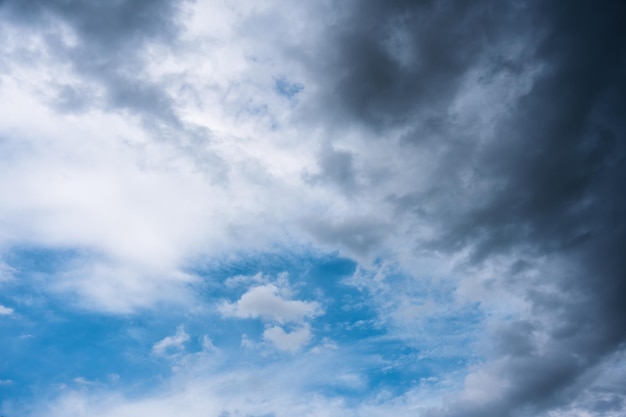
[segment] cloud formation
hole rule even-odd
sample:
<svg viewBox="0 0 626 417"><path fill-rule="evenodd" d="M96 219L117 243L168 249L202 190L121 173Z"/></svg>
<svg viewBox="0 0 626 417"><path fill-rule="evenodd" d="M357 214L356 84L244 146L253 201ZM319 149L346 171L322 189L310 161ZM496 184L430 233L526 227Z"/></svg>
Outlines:
<svg viewBox="0 0 626 417"><path fill-rule="evenodd" d="M282 327L275 325L265 329L263 333L263 338L271 343L280 350L291 352L296 352L301 349L304 345L310 341L312 335L310 329L306 326L294 330L290 332L286 332Z"/></svg>
<svg viewBox="0 0 626 417"><path fill-rule="evenodd" d="M208 351L223 355L223 368L166 376L184 382L178 393L162 387L137 399L124 398L124 387L108 386L109 393L64 391L48 406L50 415L170 415L184 403L190 415L294 415L418 415L426 417L580 415L619 416L626 410L624 357L626 302L626 196L626 129L626 6L620 1L573 0L566 5L539 1L349 0L295 4L284 1L114 1L0 1L0 166L0 286L0 315L11 316L0 332L12 355L27 351L24 335L35 333L42 340L60 330L57 323L84 323L70 311L87 312L124 329L128 358L173 353L211 368ZM326 372L346 375L344 382L319 379L308 371L296 388L282 382L275 391L265 385L275 374L288 381L307 359ZM107 377L80 372L63 381L102 380ZM281 282L263 278L291 268L298 271ZM354 269L324 260L328 254L354 263ZM241 334L247 344L273 346L275 350L241 349ZM167 324L158 311L165 306L177 322ZM153 343L179 322L176 334ZM252 372L238 367L243 359L256 367ZM25 384L10 372L3 379Z"/></svg>
<svg viewBox="0 0 626 417"><path fill-rule="evenodd" d="M250 288L236 303L230 303L226 302L220 305L219 309L222 314L226 316L232 316L242 318L259 318L280 323L291 322L299 322L306 318L313 317L322 313L319 303L313 301L309 302L305 301L284 299L280 294L279 290L275 285L271 284Z"/></svg>
<svg viewBox="0 0 626 417"><path fill-rule="evenodd" d="M185 343L189 341L189 335L186 333L183 324L177 327L175 335L171 336L167 336L163 339L155 343L152 347L152 351L154 354L162 356L173 351L176 352L183 350Z"/></svg>

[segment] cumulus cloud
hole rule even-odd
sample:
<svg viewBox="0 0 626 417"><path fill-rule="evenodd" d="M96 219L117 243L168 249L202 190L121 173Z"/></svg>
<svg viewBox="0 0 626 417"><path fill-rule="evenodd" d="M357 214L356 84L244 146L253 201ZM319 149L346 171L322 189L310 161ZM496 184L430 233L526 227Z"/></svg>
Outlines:
<svg viewBox="0 0 626 417"><path fill-rule="evenodd" d="M250 288L237 302L233 303L224 302L219 308L220 312L224 315L242 318L261 318L265 320L276 321L280 323L291 322L299 322L304 319L316 316L322 313L321 306L316 301L310 301L292 300L284 298L280 293L279 288L272 284Z"/></svg>

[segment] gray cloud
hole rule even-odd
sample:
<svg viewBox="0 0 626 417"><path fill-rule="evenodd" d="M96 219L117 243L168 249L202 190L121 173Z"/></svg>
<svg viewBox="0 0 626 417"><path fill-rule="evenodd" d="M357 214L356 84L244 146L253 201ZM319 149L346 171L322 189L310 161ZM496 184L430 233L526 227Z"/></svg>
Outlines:
<svg viewBox="0 0 626 417"><path fill-rule="evenodd" d="M212 134L208 129L183 122L177 112L175 100L167 93L167 86L163 82L150 80L147 70L150 58L145 55L148 45L156 45L166 48L175 48L178 43L178 35L183 26L181 12L185 1L175 0L102 2L96 1L50 1L29 0L25 1L6 1L0 4L0 12L10 24L29 28L44 35L46 54L55 61L69 66L70 71L80 77L78 83L59 81L57 98L50 104L59 112L80 112L94 107L114 112L129 112L139 117L145 127L154 138L178 144L180 149L215 181L223 181L226 170L223 160L205 146L210 142ZM34 65L42 56L23 58L33 60ZM68 33L71 41L66 40Z"/></svg>
<svg viewBox="0 0 626 417"><path fill-rule="evenodd" d="M404 191L387 196L397 211L438 226L437 237L416 244L421 248L450 254L469 249L472 264L480 265L499 255L517 258L517 267L500 279L533 306L529 318L507 324L494 333L501 365L493 371L510 385L502 396L480 406L459 402L448 415L478 416L534 415L572 403L581 390L572 389L585 373L622 348L625 341L626 281L625 179L626 137L622 119L626 111L626 9L621 2L592 3L584 0L564 4L533 2L360 1L351 15L340 22L325 42L324 64L316 68L320 78L331 80L319 98L320 116L330 123L359 123L384 142L399 127L408 132L399 147L437 150L437 175L425 190L405 184ZM501 103L506 109L485 108L483 112L493 114L493 131L465 129L452 109L471 73L479 72L477 89L485 89L496 78L533 79L529 89L510 102ZM621 408L626 394L621 387L610 399L593 406L594 410ZM351 234L335 228L317 232L335 240L349 239ZM546 260L565 266L561 271L548 270L538 265ZM535 268L537 278L521 281L521 270ZM320 161L321 168L328 172L329 157ZM358 173L340 176L344 185ZM351 154L349 167L357 166Z"/></svg>
<svg viewBox="0 0 626 417"><path fill-rule="evenodd" d="M502 43L499 38L503 32L508 34L521 25L522 16L500 2L483 2L468 4L460 2L448 3L437 1L400 1L385 2L375 1L355 2L353 14L338 23L336 29L323 45L331 51L321 56L319 69L324 78L323 109L330 109L339 117L346 117L352 124L356 120L375 129L394 127L399 123L417 123L423 126L445 123L446 108L459 87L464 75L480 60L497 53ZM493 59L506 62L505 58L496 55Z"/></svg>
<svg viewBox="0 0 626 417"><path fill-rule="evenodd" d="M390 225L373 218L365 216L360 216L355 214L355 216L351 218L338 221L327 221L315 219L307 219L305 226L309 232L323 243L342 246L348 249L353 255L365 257L370 254L373 248L379 245L390 229Z"/></svg>
<svg viewBox="0 0 626 417"><path fill-rule="evenodd" d="M314 87L295 85L275 86L287 96L297 95L308 121L320 124L332 134L358 125L372 142L387 144L396 173L413 168L410 155L431 154L435 166L427 184L389 174L371 189L357 179L368 178L367 149L360 152L345 151L331 140L317 155L318 174L308 177L309 185L330 184L349 196L379 192L398 218L429 225L438 232L413 239L414 251L451 255L469 251L467 270L482 266L499 257L510 257L512 267L497 279L500 286L522 298L531 307L526 316L498 325L492 332L493 353L483 371L506 384L501 393L481 402L461 400L432 415L485 416L543 415L547 410L566 411L576 406L598 415L618 414L626 405L624 380L597 385L589 375L605 372L626 343L626 255L626 193L626 138L623 120L626 110L626 6L620 1L595 2L579 0L564 3L532 1L451 1L367 0L346 2L325 33L292 55L301 60ZM180 1L0 1L0 12L7 21L46 33L46 46L55 59L69 64L85 85L60 84L55 106L60 111L80 112L93 106L136 114L158 139L177 141L199 164L220 165L218 156L198 151L212 132L183 123L164 87L148 80L141 53L149 42L174 47L179 28ZM306 228L317 241L346 248L359 257L371 254L397 230L383 213L335 221L308 219ZM495 89L504 100L472 103L474 113L464 119L456 107L468 88L479 96ZM60 26L67 25L76 36L76 43L65 43ZM105 93L96 99L98 87Z"/></svg>
<svg viewBox="0 0 626 417"><path fill-rule="evenodd" d="M332 145L326 144L318 154L318 163L321 171L317 174L313 174L306 173L305 180L312 184L323 183L329 183L335 186L348 195L352 193L358 186L355 176L355 169L353 165L353 157L352 152L334 149Z"/></svg>
<svg viewBox="0 0 626 417"><path fill-rule="evenodd" d="M48 1L29 0L25 1L4 1L0 9L12 23L26 26L45 33L48 50L59 59L71 64L73 69L83 76L104 86L107 91L107 102L111 107L151 112L163 116L171 111L169 101L159 87L142 80L143 70L140 56L141 48L148 42L171 42L175 37L178 27L177 19L180 2L171 0L106 2L88 1ZM69 44L63 40L63 24L75 34L75 42Z"/></svg>

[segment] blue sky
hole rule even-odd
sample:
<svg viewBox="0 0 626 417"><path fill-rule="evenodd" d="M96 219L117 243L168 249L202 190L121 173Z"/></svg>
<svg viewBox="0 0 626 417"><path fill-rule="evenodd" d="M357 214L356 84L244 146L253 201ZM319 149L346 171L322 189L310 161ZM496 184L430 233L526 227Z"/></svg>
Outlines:
<svg viewBox="0 0 626 417"><path fill-rule="evenodd" d="M3 417L146 416L282 417L286 416L553 417L623 416L626 409L625 308L626 199L623 192L625 157L626 10L621 1L540 2L367 0L290 2L283 0L123 0L112 2L73 0L0 0L0 413Z"/></svg>
<svg viewBox="0 0 626 417"><path fill-rule="evenodd" d="M227 263L219 262L195 265L192 273L199 279L190 286L196 300L193 307L157 305L131 313L111 315L86 310L65 293L47 294L39 288L84 255L78 251L19 247L6 256L14 269L12 282L6 284L3 305L13 305L14 311L3 323L3 394L7 399L4 405L10 414L44 398L53 398L73 392L119 390L132 398L150 395L169 379L196 372L198 367L208 367L212 377L241 372L261 375L277 367L301 390L339 399L348 408L382 392L394 397L419 387L435 385L442 374L455 371L479 360L466 346L474 343L481 318L479 308L470 305L413 323L418 333L437 334L435 338L406 334L389 322L369 291L353 282L358 263L334 253L315 253L310 250L247 254ZM450 303L444 289L413 284L415 293L424 299L431 297L441 303ZM224 313L224 305L235 305L246 293L256 295L252 303L241 304L242 314ZM408 277L391 273L386 277L392 286L406 285ZM445 343L445 351L435 352ZM306 309L315 303L315 310Z"/></svg>

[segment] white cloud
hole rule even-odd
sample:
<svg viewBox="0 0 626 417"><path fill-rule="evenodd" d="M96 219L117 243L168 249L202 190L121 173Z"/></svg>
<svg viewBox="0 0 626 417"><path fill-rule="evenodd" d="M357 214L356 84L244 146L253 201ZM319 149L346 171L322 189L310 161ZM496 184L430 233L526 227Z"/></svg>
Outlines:
<svg viewBox="0 0 626 417"><path fill-rule="evenodd" d="M230 287L236 287L246 285L250 285L251 283L258 284L264 283L268 280L260 272L254 275L238 275L228 278L224 283L225 286Z"/></svg>
<svg viewBox="0 0 626 417"><path fill-rule="evenodd" d="M310 341L312 336L309 326L305 326L286 333L283 328L279 326L273 326L265 329L263 336L264 339L272 343L277 349L294 353L298 351Z"/></svg>
<svg viewBox="0 0 626 417"><path fill-rule="evenodd" d="M79 306L86 309L103 311L109 313L126 313L133 312L139 309L148 309L162 303L170 304L175 303L192 303L193 297L189 290L188 286L198 279L194 276L190 275L173 268L166 268L156 269L150 265L135 264L127 262L86 258L78 260L70 265L50 283L50 288L57 293L69 293L78 295L76 302Z"/></svg>
<svg viewBox="0 0 626 417"><path fill-rule="evenodd" d="M257 348L258 345L249 338L247 334L243 334L241 338L241 341L240 346L247 349L253 349Z"/></svg>
<svg viewBox="0 0 626 417"><path fill-rule="evenodd" d="M211 339L206 335L204 335L201 339L201 343L203 351L208 352L216 352L220 350L215 346L215 345Z"/></svg>
<svg viewBox="0 0 626 417"><path fill-rule="evenodd" d="M171 97L173 106L189 130L207 128L206 137L194 137L188 131L158 124L159 128L148 128L138 115L102 108L102 91L89 109L68 115L53 108L60 84L93 84L45 49L45 36L40 32L29 45L36 63L10 58L21 50L15 39L33 38L33 32L19 27L10 28L12 41L0 48L6 57L0 97L0 106L6 113L0 128L0 162L4 169L0 182L0 194L12 197L0 200L0 213L6 227L0 239L0 248L20 245L73 248L96 255L79 268L63 272L62 283L52 289L72 292L82 307L123 314L168 300L182 304L190 300L182 267L202 255L214 259L227 252L266 249L268 244L305 245L317 237L303 228L303 219L321 218L320 228L344 222L353 216L355 205L364 213L379 213L384 218L387 210L377 204L377 191L363 200L357 195L349 203L328 186L310 184L302 180L302 171L316 172L316 155L322 139L295 118L298 107L274 92L275 76L283 76L307 84L306 73L296 62L284 62L283 51L238 30L243 20L258 18L258 5L243 3L226 7L219 2L199 2L188 9L190 20L180 48L147 48L149 56L146 72L152 83ZM282 2L267 2L263 15L281 25L267 36L278 41L306 40L311 32L298 25L284 24ZM394 156L383 147L361 155L370 167L387 167ZM296 19L322 13L315 7L305 5L290 11ZM360 142L349 135L345 149L354 149ZM220 20L222 30L202 22ZM368 230L355 232L354 241ZM250 58L262 54L267 58Z"/></svg>
<svg viewBox="0 0 626 417"><path fill-rule="evenodd" d="M299 416L312 417L344 416L351 417L363 416L386 417L391 415L401 417L415 416L417 411L426 401L433 402L435 398L441 398L442 393L431 387L425 387L396 396L389 394L380 397L372 396L352 405L343 399L311 390L311 384L356 389L362 388L363 380L358 374L337 369L351 362L351 356L335 356L338 352L328 352L324 355L314 354L301 356L295 355L268 366L258 366L248 363L236 369L224 369L223 364L212 364L206 369L190 363L164 384L143 395L124 396L120 391L102 389L91 391L84 390L66 391L48 403L40 402L21 415L34 417L44 415L51 417L85 417L95 415L101 417L168 417L179 415L183 409L186 416L193 417L247 416L272 415L279 417Z"/></svg>
<svg viewBox="0 0 626 417"><path fill-rule="evenodd" d="M8 307L1 305L0 306L0 316L5 315L9 315L13 314L14 310L13 308Z"/></svg>
<svg viewBox="0 0 626 417"><path fill-rule="evenodd" d="M311 352L316 353L323 353L326 351L338 350L338 346L334 341L327 337L324 337L319 345L316 346L311 349Z"/></svg>
<svg viewBox="0 0 626 417"><path fill-rule="evenodd" d="M190 337L185 331L183 324L177 327L176 334L172 336L168 336L161 340L155 343L152 348L152 352L156 355L160 356L164 356L170 353L177 353L180 351L184 350L184 344L188 341Z"/></svg>
<svg viewBox="0 0 626 417"><path fill-rule="evenodd" d="M284 299L281 295L278 288L273 283L261 286L253 287L247 292L235 303L223 303L219 308L220 312L225 316L232 316L242 318L260 318L281 323L288 322L299 322L306 318L313 317L323 313L319 303L313 301L309 302L305 301Z"/></svg>

